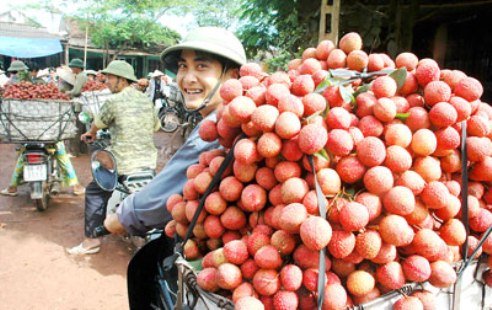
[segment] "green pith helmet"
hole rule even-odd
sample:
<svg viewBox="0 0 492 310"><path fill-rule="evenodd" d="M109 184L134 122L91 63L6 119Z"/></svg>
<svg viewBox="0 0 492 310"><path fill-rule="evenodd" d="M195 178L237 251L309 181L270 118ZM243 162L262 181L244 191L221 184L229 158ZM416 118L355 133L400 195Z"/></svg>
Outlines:
<svg viewBox="0 0 492 310"><path fill-rule="evenodd" d="M121 60L115 60L111 62L110 62L108 66L101 72L104 74L109 74L125 78L126 79L131 81L136 82L138 81L134 73L134 69L133 68L130 64L125 61Z"/></svg>
<svg viewBox="0 0 492 310"><path fill-rule="evenodd" d="M243 46L237 37L232 33L226 29L215 27L201 27L193 30L178 44L164 50L161 56L161 60L164 62L166 69L175 73L177 70L177 62L181 51L185 49L196 50L218 55L233 62L239 66L240 66L246 63L246 54Z"/></svg>
<svg viewBox="0 0 492 310"><path fill-rule="evenodd" d="M78 58L75 58L71 60L68 66L71 68L74 67L84 69L84 65L82 60Z"/></svg>
<svg viewBox="0 0 492 310"><path fill-rule="evenodd" d="M27 70L29 69L22 61L16 60L14 61L13 61L7 70L8 72L19 71Z"/></svg>
<svg viewBox="0 0 492 310"><path fill-rule="evenodd" d="M97 74L98 73L94 70L85 70L86 75L92 75L96 76Z"/></svg>

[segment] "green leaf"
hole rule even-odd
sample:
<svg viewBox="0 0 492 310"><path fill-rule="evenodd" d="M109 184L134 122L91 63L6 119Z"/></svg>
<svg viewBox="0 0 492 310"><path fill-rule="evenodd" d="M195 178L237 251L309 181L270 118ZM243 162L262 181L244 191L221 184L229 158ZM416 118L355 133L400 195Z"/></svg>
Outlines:
<svg viewBox="0 0 492 310"><path fill-rule="evenodd" d="M339 92L344 102L348 102L355 103L355 98L353 95L352 91L348 87L340 86L339 87Z"/></svg>
<svg viewBox="0 0 492 310"><path fill-rule="evenodd" d="M321 93L325 91L328 87L333 85L332 81L331 76L329 73L326 78L320 83L318 85L315 90L316 93Z"/></svg>
<svg viewBox="0 0 492 310"><path fill-rule="evenodd" d="M404 84L406 79L407 73L407 71L405 67L398 69L389 74L389 76L395 80L397 84L398 88L398 91Z"/></svg>
<svg viewBox="0 0 492 310"><path fill-rule="evenodd" d="M360 94L368 91L369 90L371 85L369 84L363 84L363 85L358 87L356 91L355 91L353 95L355 98Z"/></svg>
<svg viewBox="0 0 492 310"><path fill-rule="evenodd" d="M400 120L405 121L410 115L410 113L397 113L395 117L396 118Z"/></svg>
<svg viewBox="0 0 492 310"><path fill-rule="evenodd" d="M331 161L331 160L328 154L324 148L314 154L314 156L316 156L327 161Z"/></svg>

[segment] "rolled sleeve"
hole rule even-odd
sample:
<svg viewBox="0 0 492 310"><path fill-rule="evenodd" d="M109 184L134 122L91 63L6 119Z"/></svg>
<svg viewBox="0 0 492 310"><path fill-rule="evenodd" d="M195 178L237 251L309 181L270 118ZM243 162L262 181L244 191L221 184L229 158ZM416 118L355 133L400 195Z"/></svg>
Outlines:
<svg viewBox="0 0 492 310"><path fill-rule="evenodd" d="M217 141L210 143L201 140L198 135L198 125L183 146L179 149L153 181L146 186L140 191L128 197L121 203L117 214L121 223L129 233L136 235L142 235L154 228L162 229L172 218L166 207L166 203L169 196L175 193L182 193L183 187L187 180L186 173L187 168L191 165L198 162L198 157L200 153L221 147Z"/></svg>

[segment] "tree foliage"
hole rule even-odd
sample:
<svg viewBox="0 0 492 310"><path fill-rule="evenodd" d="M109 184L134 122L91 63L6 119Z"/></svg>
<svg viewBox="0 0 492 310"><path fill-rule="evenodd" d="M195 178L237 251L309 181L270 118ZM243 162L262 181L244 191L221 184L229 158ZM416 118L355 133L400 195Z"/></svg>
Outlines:
<svg viewBox="0 0 492 310"><path fill-rule="evenodd" d="M75 17L83 28L88 27L91 40L94 45L100 48L116 50L115 58L119 51L129 48L141 48L146 49L158 45L171 45L176 43L180 38L179 34L158 22L158 19L168 12L175 10L180 6L182 12L189 10L191 5L195 0L186 1L166 0L109 0L103 1L89 0L84 2L84 6L79 9Z"/></svg>
<svg viewBox="0 0 492 310"><path fill-rule="evenodd" d="M243 43L246 47L249 58L266 53L275 56L271 59L266 61L272 71L280 67L285 67L286 60L299 56L300 51L308 47L317 45L318 36L319 14L320 3L318 1L304 0L241 0L241 13L239 17L242 23L238 29L238 33Z"/></svg>

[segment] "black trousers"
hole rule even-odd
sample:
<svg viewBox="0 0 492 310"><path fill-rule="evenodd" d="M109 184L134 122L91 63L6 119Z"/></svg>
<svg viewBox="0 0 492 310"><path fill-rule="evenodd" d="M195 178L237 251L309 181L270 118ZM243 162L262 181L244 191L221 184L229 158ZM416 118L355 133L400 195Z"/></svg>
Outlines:
<svg viewBox="0 0 492 310"><path fill-rule="evenodd" d="M89 238L91 237L93 232L96 227L103 225L106 215L107 204L109 200L112 195L112 192L104 191L93 179L86 188L85 197L85 236Z"/></svg>

